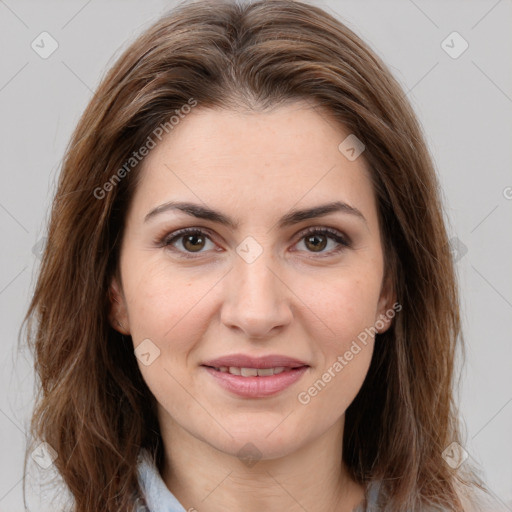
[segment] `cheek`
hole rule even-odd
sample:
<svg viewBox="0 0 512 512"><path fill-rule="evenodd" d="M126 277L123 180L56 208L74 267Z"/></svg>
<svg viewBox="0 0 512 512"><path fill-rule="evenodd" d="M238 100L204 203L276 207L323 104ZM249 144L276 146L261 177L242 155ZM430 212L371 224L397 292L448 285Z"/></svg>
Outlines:
<svg viewBox="0 0 512 512"><path fill-rule="evenodd" d="M305 390L309 397L319 396L317 404L328 403L333 405L333 411L345 410L352 401L359 390L366 376L372 357L374 342L374 330L375 315L380 289L379 277L368 272L364 278L342 277L320 290L316 290L309 296L312 309L327 327L323 330L324 336L315 336L314 332L309 333L311 337L321 342L318 347L322 353L322 358L318 360L319 365L315 370L313 378L308 384L314 387Z"/></svg>
<svg viewBox="0 0 512 512"><path fill-rule="evenodd" d="M358 393L367 375L371 361L374 347L373 316L375 308L364 304L365 296L354 291L351 300L344 298L329 303L336 306L326 313L326 319L329 323L329 328L336 333L336 337L330 334L322 338L316 336L317 348L322 355L317 359L317 363L297 398L301 404L306 405L310 412L315 411L313 416L320 418L329 423L334 422L339 416L345 412Z"/></svg>
<svg viewBox="0 0 512 512"><path fill-rule="evenodd" d="M310 287L310 293L308 297L308 305L311 309L322 321L325 327L327 348L338 352L347 350L352 340L356 339L361 334L374 325L380 290L380 280L369 272L363 278L347 276L340 277L321 287Z"/></svg>
<svg viewBox="0 0 512 512"><path fill-rule="evenodd" d="M148 338L158 349L158 356L148 365L143 364L140 358L137 362L143 378L157 401L174 417L186 416L192 413L197 416L198 412L186 389L189 376L193 370L194 360L191 356L205 330L204 324L207 319L208 295L218 278L194 278L185 272L175 272L167 265L157 262L152 265L139 266L137 275L133 275L126 286L131 334L135 348Z"/></svg>
<svg viewBox="0 0 512 512"><path fill-rule="evenodd" d="M373 343L371 342L364 346L360 345L358 353L353 354L350 349L329 362L329 364L318 373L307 388L298 397L299 401L304 404L315 417L323 417L326 422L332 423L344 414L357 395L362 386L367 374L371 359ZM350 361L346 357L347 353L352 354Z"/></svg>
<svg viewBox="0 0 512 512"><path fill-rule="evenodd" d="M174 351L179 351L180 345L187 345L187 339L193 339L193 334L199 327L201 303L207 302L208 294L218 279L214 276L197 278L192 273L172 271L165 263L157 262L152 265L148 264L139 267L137 273L125 284L131 331L135 344L146 338L154 339L161 349L165 348L166 341L172 338Z"/></svg>

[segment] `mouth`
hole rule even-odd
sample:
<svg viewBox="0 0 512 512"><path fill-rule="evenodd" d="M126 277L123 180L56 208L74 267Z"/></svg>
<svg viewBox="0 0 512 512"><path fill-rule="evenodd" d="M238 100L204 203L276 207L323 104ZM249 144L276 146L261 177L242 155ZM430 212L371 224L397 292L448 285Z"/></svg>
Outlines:
<svg viewBox="0 0 512 512"><path fill-rule="evenodd" d="M245 354L232 354L205 361L201 365L208 366L223 372L229 372L239 376L243 373L236 373L239 369L250 376L254 376L254 370L276 370L275 373L279 373L282 371L289 370L309 365L304 361L284 355L276 354L271 354L263 356L253 356ZM263 372L262 376L266 375Z"/></svg>
<svg viewBox="0 0 512 512"><path fill-rule="evenodd" d="M257 358L239 354L208 361L200 366L206 371L221 388L233 395L244 398L263 398L275 395L290 387L299 380L306 373L310 366L302 361L279 355L261 357Z"/></svg>
<svg viewBox="0 0 512 512"><path fill-rule="evenodd" d="M280 374L284 372L288 372L302 368L308 367L305 365L291 367L285 367L281 366L277 367L263 368L238 367L232 366L230 367L226 366L214 367L206 365L202 365L208 368L210 368L218 372L244 377L266 377Z"/></svg>

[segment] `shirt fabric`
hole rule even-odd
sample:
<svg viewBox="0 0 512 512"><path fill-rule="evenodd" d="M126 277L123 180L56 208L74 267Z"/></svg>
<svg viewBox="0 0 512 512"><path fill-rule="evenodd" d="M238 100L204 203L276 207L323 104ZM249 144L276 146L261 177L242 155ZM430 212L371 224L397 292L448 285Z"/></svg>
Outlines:
<svg viewBox="0 0 512 512"><path fill-rule="evenodd" d="M156 466L147 451L143 450L139 456L138 464L137 468L138 472L138 479L147 507L142 507L139 512L187 512L167 487L162 478Z"/></svg>
<svg viewBox="0 0 512 512"><path fill-rule="evenodd" d="M147 452L143 451L139 457L138 466L138 478L146 503L147 507L139 508L138 512L186 512L193 511L193 509L186 510L179 502L167 487L153 461ZM372 482L368 487L368 503L365 511L371 512L376 510L376 502L379 490L379 486L377 482ZM353 512L363 511L362 505Z"/></svg>

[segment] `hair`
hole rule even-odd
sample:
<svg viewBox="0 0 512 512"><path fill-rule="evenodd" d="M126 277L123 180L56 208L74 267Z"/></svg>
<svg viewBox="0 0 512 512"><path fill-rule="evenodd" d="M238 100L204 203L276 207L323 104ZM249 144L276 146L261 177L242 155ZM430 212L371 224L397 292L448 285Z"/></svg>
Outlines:
<svg viewBox="0 0 512 512"><path fill-rule="evenodd" d="M53 463L73 497L74 511L131 511L141 495L136 468L139 451L147 448L161 465L163 451L154 398L138 369L130 336L124 337L108 323L110 278L119 275L119 255L126 214L140 175L140 163L127 170L126 163L175 112L193 100L202 108L262 111L293 101L308 100L363 142L377 201L386 272L402 308L388 331L377 336L371 364L362 388L346 412L342 458L352 478L363 485L380 479L382 509L396 512L421 510L427 504L463 511L457 487L483 487L467 464L455 471L444 462L442 452L453 440L462 444L458 415L454 398L454 375L458 347L464 355L456 277L445 225L440 189L422 131L404 92L378 56L349 28L317 6L290 0L261 0L246 4L229 1L202 1L182 4L156 21L123 52L102 80L73 133L63 161L35 290L23 323L28 325L26 339L33 353L38 389L31 425L31 438L46 441L59 455Z"/></svg>

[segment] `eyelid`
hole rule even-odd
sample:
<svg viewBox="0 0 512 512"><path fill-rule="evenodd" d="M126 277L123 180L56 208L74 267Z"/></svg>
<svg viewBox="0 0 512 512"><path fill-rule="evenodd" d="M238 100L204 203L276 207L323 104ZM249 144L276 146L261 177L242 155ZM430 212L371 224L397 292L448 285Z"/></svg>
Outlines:
<svg viewBox="0 0 512 512"><path fill-rule="evenodd" d="M348 247L352 244L351 239L343 232L335 228L324 226L312 226L301 231L298 235L299 241L310 233L313 234L319 233L328 235L333 238L339 243Z"/></svg>
<svg viewBox="0 0 512 512"><path fill-rule="evenodd" d="M165 248L171 247L174 241L178 240L189 234L193 234L202 235L213 243L215 243L213 240L213 233L210 229L201 227L186 227L171 232L167 232L164 236L156 240L155 241L158 247ZM188 253L179 250L175 250L173 251L181 254L186 254L191 255L187 257L195 257L194 254L200 255L204 252L192 253L193 252Z"/></svg>
<svg viewBox="0 0 512 512"><path fill-rule="evenodd" d="M297 240L293 245L295 246L307 236L317 234L326 236L338 244L336 248L327 252L301 251L291 251L294 252L308 252L312 255L317 254L319 258L329 256L336 254L352 245L351 239L343 232L337 229L326 226L311 226L300 231L296 236ZM173 242L189 234L203 235L215 244L214 240L213 231L208 228L200 227L186 227L174 231L170 233L167 232L164 236L155 241L158 247L167 248L185 258L194 259L210 251L200 251L196 253L179 250L173 247Z"/></svg>

